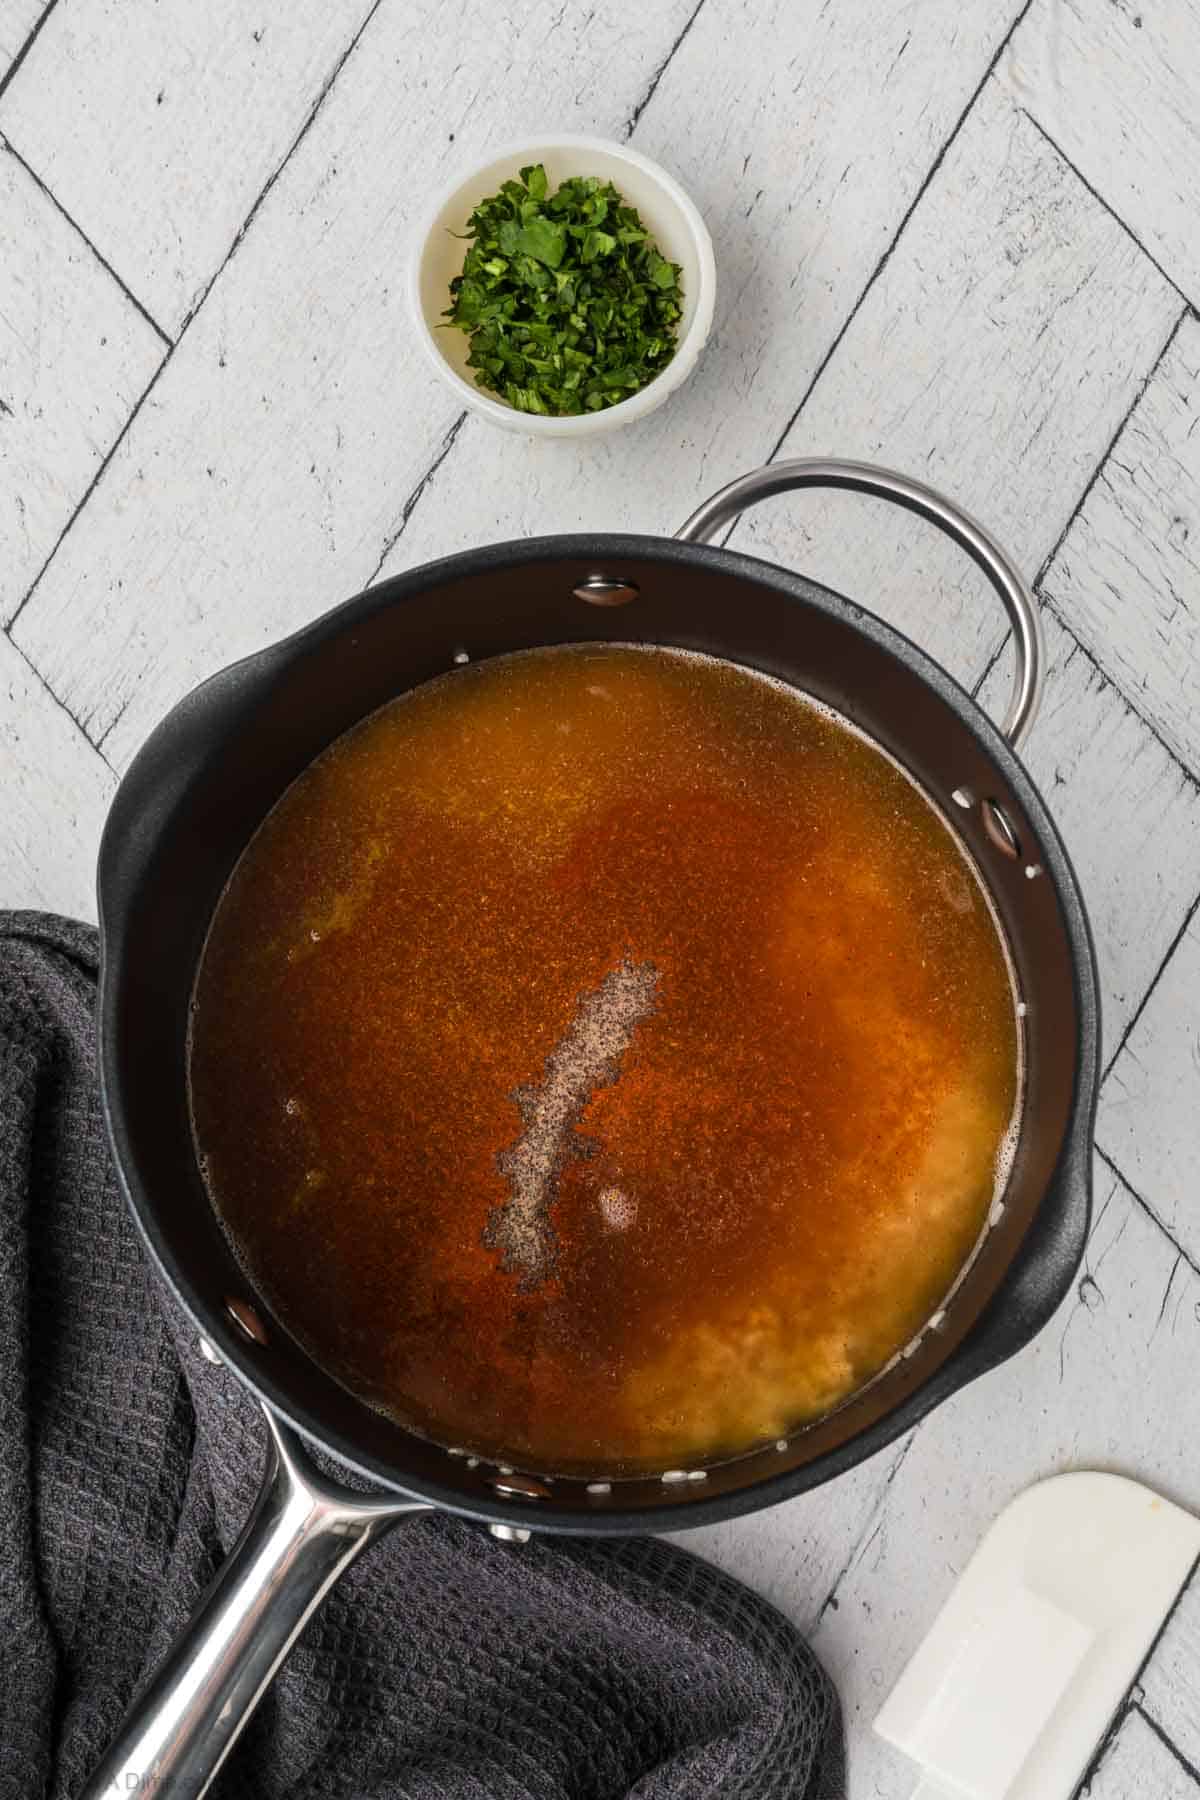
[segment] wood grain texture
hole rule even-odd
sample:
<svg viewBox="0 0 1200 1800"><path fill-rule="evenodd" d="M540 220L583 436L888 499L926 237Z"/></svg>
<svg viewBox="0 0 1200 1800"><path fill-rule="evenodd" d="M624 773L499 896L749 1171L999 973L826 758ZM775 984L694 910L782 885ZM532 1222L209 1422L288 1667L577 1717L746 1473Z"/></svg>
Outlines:
<svg viewBox="0 0 1200 1800"><path fill-rule="evenodd" d="M179 346L15 628L15 636L115 765L123 765L152 724L180 694L217 666L301 624L367 582L405 506L452 427L457 409L420 354L406 321L403 275L415 219L452 154L469 166L520 117L555 116L565 125L617 132L692 10L688 0L616 18L582 0L540 0L525 10L520 37L499 32L492 14L469 14L449 33L433 0L384 7L375 15L320 112ZM543 62L529 53L559 29L565 53ZM486 519L472 510L469 534L459 524L459 544L486 536ZM413 114L444 127L413 133Z"/></svg>
<svg viewBox="0 0 1200 1800"><path fill-rule="evenodd" d="M1200 790L1070 634L1047 612L1044 621L1048 656L1042 710L1022 754L1066 842L1090 913L1100 971L1105 1054L1113 1052L1200 889ZM983 686L979 697L994 717L1000 713L1009 693L1011 656L1006 652Z"/></svg>
<svg viewBox="0 0 1200 1800"><path fill-rule="evenodd" d="M1084 1789L1080 1800L1198 1800L1200 1786L1137 1709L1130 1711L1113 1739L1092 1779Z"/></svg>
<svg viewBox="0 0 1200 1800"><path fill-rule="evenodd" d="M223 259L268 178L273 174L369 8L370 0L293 0L285 7L226 0L72 0L53 11L0 105L0 127L163 329L173 337Z"/></svg>
<svg viewBox="0 0 1200 1800"><path fill-rule="evenodd" d="M1200 1276L1179 1262L1177 1251L1122 1185L1098 1170L1096 1221L1078 1288L1032 1346L949 1401L920 1426L878 1513L813 1640L843 1694L852 1745L849 1791L895 1800L912 1792L912 1766L869 1731L877 1711L994 1517L1011 1498L1036 1479L1071 1468L1101 1468L1135 1475L1183 1505L1196 1504L1195 1444L1200 1433L1200 1392L1193 1374L1200 1358Z"/></svg>
<svg viewBox="0 0 1200 1800"><path fill-rule="evenodd" d="M0 0L0 80L4 75L32 32L45 7L45 0Z"/></svg>
<svg viewBox="0 0 1200 1800"><path fill-rule="evenodd" d="M1197 172L1200 167L1200 109L1197 105L1196 78L1200 63L1200 5L1194 0L1034 0L1001 66L1002 78L1017 102L1027 109L1195 305L1200 303L1200 238L1196 228Z"/></svg>
<svg viewBox="0 0 1200 1800"><path fill-rule="evenodd" d="M0 624L10 617L51 552L100 463L159 364L163 344L57 208L0 140L0 457Z"/></svg>
<svg viewBox="0 0 1200 1800"><path fill-rule="evenodd" d="M1176 295L993 82L973 109L897 246L781 448L781 456L845 455L888 464L936 484L978 516L1031 574L1048 554L1180 311ZM808 496L762 506L734 531L732 545L810 573L897 623L958 677L973 682L1003 636L1004 618L993 595L958 551L910 517L848 495Z"/></svg>
<svg viewBox="0 0 1200 1800"><path fill-rule="evenodd" d="M1153 990L1102 1090L1096 1140L1161 1219L1194 1262L1200 1265L1200 1208L1197 1204L1197 1183L1200 1170L1200 913L1196 913Z"/></svg>
<svg viewBox="0 0 1200 1800"><path fill-rule="evenodd" d="M1166 1628L1141 1681L1143 1709L1170 1738L1192 1769L1200 1770L1200 1572L1192 1578Z"/></svg>
<svg viewBox="0 0 1200 1800"><path fill-rule="evenodd" d="M1124 692L1194 773L1200 776L1200 319L1186 317L1126 425L1044 579L1044 593Z"/></svg>
<svg viewBox="0 0 1200 1800"><path fill-rule="evenodd" d="M0 833L0 894L4 908L42 908L95 921L96 911L94 891L96 850L103 821L116 784L114 776L5 635L0 631L0 793L3 797Z"/></svg>
<svg viewBox="0 0 1200 1800"><path fill-rule="evenodd" d="M713 234L718 273L717 309L712 337L699 370L661 413L602 441L506 444L471 417L380 571L386 575L464 546L463 497L469 495L474 541L579 529L672 532L704 496L767 457L903 218L998 46L1008 21L1003 8L982 0L844 0L835 8L809 0L765 0L748 13L739 0L708 0L637 124L632 144L674 170L692 193Z"/></svg>

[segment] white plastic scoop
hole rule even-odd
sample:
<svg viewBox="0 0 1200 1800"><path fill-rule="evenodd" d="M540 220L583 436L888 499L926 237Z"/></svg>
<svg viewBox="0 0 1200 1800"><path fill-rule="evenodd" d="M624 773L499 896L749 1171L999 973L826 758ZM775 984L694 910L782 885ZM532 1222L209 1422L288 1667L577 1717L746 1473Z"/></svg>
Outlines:
<svg viewBox="0 0 1200 1800"><path fill-rule="evenodd" d="M1200 1556L1200 1520L1130 1479L1082 1471L1048 1479L1023 1492L995 1521L877 1717L875 1729L923 1770L912 1800L1071 1800L1115 1711L1132 1685L1166 1617Z"/></svg>

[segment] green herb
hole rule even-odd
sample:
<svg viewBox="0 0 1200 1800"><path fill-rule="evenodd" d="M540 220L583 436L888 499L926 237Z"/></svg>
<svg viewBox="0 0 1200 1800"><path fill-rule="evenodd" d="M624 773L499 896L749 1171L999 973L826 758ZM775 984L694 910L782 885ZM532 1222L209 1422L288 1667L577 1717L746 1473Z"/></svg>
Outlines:
<svg viewBox="0 0 1200 1800"><path fill-rule="evenodd" d="M617 404L650 383L673 357L681 310L680 267L661 256L637 214L612 184L590 177L568 179L551 195L543 165L528 166L472 212L466 233L473 240L460 275L450 283L452 302L443 317L470 335L469 363L478 386L496 393L520 411L557 416L593 411Z"/></svg>

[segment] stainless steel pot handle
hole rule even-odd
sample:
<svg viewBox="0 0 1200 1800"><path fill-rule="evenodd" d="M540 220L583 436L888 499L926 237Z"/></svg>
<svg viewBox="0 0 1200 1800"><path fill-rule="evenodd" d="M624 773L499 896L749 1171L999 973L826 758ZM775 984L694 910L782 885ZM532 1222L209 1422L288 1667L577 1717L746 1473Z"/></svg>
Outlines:
<svg viewBox="0 0 1200 1800"><path fill-rule="evenodd" d="M959 506L930 486L883 467L846 460L799 459L770 464L734 480L695 510L676 535L681 540L707 543L721 527L750 506L769 497L796 489L815 487L846 489L888 500L930 521L962 548L979 567L1002 600L1013 630L1016 664L1012 695L1001 729L1015 750L1024 741L1040 704L1044 664L1044 652L1039 611L1030 588L1011 558L988 532Z"/></svg>
<svg viewBox="0 0 1200 1800"><path fill-rule="evenodd" d="M80 1800L201 1800L293 1643L329 1589L360 1552L402 1517L435 1510L419 1501L359 1496L328 1481L316 1468L297 1436L264 1406L269 1429L268 1464L256 1506L239 1539L161 1667L136 1700L112 1748L83 1791Z"/></svg>

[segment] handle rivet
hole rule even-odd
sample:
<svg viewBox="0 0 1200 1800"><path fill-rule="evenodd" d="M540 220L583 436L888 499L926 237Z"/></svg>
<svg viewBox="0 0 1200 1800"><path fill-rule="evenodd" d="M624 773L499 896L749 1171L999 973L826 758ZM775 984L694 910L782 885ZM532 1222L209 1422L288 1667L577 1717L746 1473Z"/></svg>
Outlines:
<svg viewBox="0 0 1200 1800"><path fill-rule="evenodd" d="M491 1481L495 1491L503 1496L532 1501L549 1498L549 1490L541 1484L528 1477L507 1472Z"/></svg>
<svg viewBox="0 0 1200 1800"><path fill-rule="evenodd" d="M264 1346L268 1340L265 1326L254 1307L240 1298L227 1296L225 1300L226 1311L247 1338Z"/></svg>
<svg viewBox="0 0 1200 1800"><path fill-rule="evenodd" d="M1003 809L996 800L986 799L981 804L980 812L985 831L992 842L1006 857L1015 860L1020 857L1021 851L1019 839L1015 830Z"/></svg>
<svg viewBox="0 0 1200 1800"><path fill-rule="evenodd" d="M591 573L572 589L575 598L590 604L602 606L618 606L626 604L638 597L640 590L636 583L600 573Z"/></svg>

